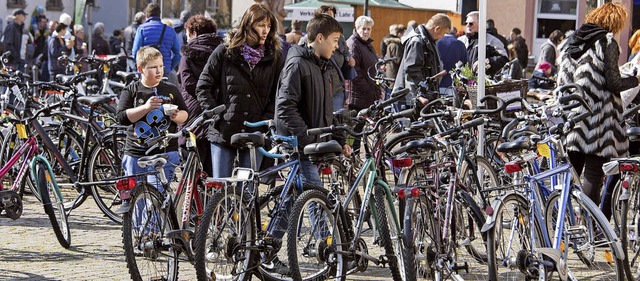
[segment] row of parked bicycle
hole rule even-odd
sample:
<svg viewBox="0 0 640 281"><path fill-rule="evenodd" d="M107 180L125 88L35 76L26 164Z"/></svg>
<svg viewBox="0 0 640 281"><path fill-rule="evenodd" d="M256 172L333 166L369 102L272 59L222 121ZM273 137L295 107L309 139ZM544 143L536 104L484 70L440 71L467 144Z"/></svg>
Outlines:
<svg viewBox="0 0 640 281"><path fill-rule="evenodd" d="M299 148L296 137L277 135L272 119L245 125L268 128L267 133L245 133L234 135L232 145L249 148L253 161L252 168L236 168L231 178L213 179L204 174L192 131L225 109L221 106L205 112L185 129L150 140L149 146L165 147L172 138L184 137L187 141L181 152L182 161L175 180L170 183L162 173L166 155L139 158L138 166L155 168L151 172L124 178L121 166L126 128L115 123L113 105L118 95L105 93L106 85L127 84L135 75L121 72L119 82L109 74L108 64L116 60L88 59L96 62L94 70L48 82L31 82L24 73L0 73L3 115L0 154L0 215L15 219L21 217L23 193L31 191L42 203L62 247L72 244L67 216L91 195L107 218L123 225L123 246L132 280L178 280L179 266L195 266L198 280L342 280L352 273L365 272L370 264L388 266L394 280L459 279L521 280L525 279L618 280L638 278L638 232L640 196L637 191L640 160L635 158L617 159L608 167L621 178L613 193L614 204L611 223L593 201L581 192L581 181L569 162L562 138L591 112L578 85L568 85L554 90L554 98L543 104L530 104L520 97L504 101L491 95L481 101L489 106L470 110L456 108L448 96L432 101L418 113L413 109L397 112L390 108L409 93L402 90L360 112L336 111L343 125L310 129L307 134L323 135L341 131L362 139L361 152L346 157L337 141L328 141ZM303 155L319 166L323 187L302 183L299 160ZM257 153L276 160L274 166L261 171L255 162ZM155 175L161 182L162 189L147 181L147 174ZM631 137L639 135L640 130L632 127L627 133ZM365 128L358 132L352 129L363 122ZM638 107L632 107L627 114L637 114Z"/></svg>

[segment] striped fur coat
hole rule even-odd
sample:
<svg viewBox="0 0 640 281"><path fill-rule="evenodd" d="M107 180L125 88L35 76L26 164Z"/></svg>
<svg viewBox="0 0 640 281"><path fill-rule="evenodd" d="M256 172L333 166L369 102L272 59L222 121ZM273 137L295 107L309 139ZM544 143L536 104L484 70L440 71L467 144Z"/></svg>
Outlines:
<svg viewBox="0 0 640 281"><path fill-rule="evenodd" d="M618 44L614 39L612 33L608 33L577 58L572 57L566 45L561 47L559 58L558 86L573 83L581 85L585 92L585 100L591 107L594 114L576 125L574 129L566 136L566 146L569 151L574 151L601 156L606 158L621 157L627 155L629 146L627 137L624 128L622 115L624 108L620 92L639 85L636 77L621 78L618 66L618 60L620 51Z"/></svg>

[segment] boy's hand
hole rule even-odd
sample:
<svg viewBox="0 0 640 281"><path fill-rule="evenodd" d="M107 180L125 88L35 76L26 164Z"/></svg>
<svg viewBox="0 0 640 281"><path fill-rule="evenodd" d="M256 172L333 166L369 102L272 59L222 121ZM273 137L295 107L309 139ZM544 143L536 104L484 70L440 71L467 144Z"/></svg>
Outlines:
<svg viewBox="0 0 640 281"><path fill-rule="evenodd" d="M163 100L160 98L155 96L151 96L144 105L147 110L150 111L154 110L162 106Z"/></svg>

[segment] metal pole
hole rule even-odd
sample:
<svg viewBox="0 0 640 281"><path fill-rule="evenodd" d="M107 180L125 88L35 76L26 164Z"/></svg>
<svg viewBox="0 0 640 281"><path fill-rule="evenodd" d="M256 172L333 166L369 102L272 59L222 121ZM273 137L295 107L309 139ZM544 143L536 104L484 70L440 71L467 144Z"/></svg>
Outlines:
<svg viewBox="0 0 640 281"><path fill-rule="evenodd" d="M368 16L368 10L369 4L369 0L365 0L364 7L363 15Z"/></svg>
<svg viewBox="0 0 640 281"><path fill-rule="evenodd" d="M85 15L87 23L88 27L89 25L88 31L90 32L85 32L85 34L88 34L87 53L87 56L90 56L92 53L92 33L93 27L92 29L93 24L91 20L91 10L93 6L90 2L86 7L85 11Z"/></svg>
<svg viewBox="0 0 640 281"><path fill-rule="evenodd" d="M164 16L164 0L160 0L161 15L160 18L163 18Z"/></svg>
<svg viewBox="0 0 640 281"><path fill-rule="evenodd" d="M485 82L486 72L485 68L486 52L486 35L487 37L486 26L487 0L479 0L479 17L478 21L479 26L478 35L478 74L477 105L480 106L480 101L485 95ZM481 156L484 154L484 144L485 137L484 126L480 126L478 129L478 137L477 154Z"/></svg>

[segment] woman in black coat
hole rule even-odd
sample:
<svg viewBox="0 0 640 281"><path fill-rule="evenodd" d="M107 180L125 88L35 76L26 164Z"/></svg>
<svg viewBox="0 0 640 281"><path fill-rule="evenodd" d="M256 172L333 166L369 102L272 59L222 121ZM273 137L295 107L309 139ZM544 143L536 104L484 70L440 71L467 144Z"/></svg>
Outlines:
<svg viewBox="0 0 640 281"><path fill-rule="evenodd" d="M214 121L210 124L207 137L211 144L213 172L212 176L217 178L231 176L235 157L239 152L240 166L245 167L251 167L248 149L238 150L230 145L230 139L233 134L243 132L251 132L257 130L244 126L245 121L253 122L273 118L275 96L279 74L283 66L284 62L280 45L280 38L276 35L277 20L268 8L260 4L254 4L244 14L237 30L229 34L229 42L218 46L209 58L196 86L197 98L203 110L211 109L221 104L226 104L226 110L221 114L214 117ZM256 163L260 166L260 158Z"/></svg>
<svg viewBox="0 0 640 281"><path fill-rule="evenodd" d="M181 51L181 59L179 67L179 71L181 84L181 93L188 108L189 118L185 124L189 124L199 116L203 111L197 99L196 92L196 85L210 55L223 41L221 37L216 34L217 28L215 21L201 15L197 15L190 18L185 24L185 32L187 36L187 44L182 46ZM206 128L202 127L195 129L197 147L203 166L204 171L211 175L212 171L211 154L211 146L206 137ZM186 141L181 138L180 146Z"/></svg>

